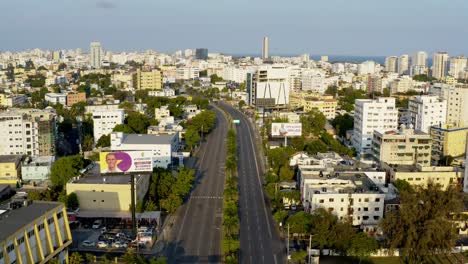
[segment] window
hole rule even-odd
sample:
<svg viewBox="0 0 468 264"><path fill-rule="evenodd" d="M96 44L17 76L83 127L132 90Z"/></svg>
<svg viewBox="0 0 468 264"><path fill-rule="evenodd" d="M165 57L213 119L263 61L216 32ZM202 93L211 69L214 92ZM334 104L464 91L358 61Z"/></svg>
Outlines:
<svg viewBox="0 0 468 264"><path fill-rule="evenodd" d="M368 208L366 207L363 208L364 211L368 211Z"/></svg>
<svg viewBox="0 0 468 264"><path fill-rule="evenodd" d="M375 211L380 211L380 209L381 208L377 207L376 206Z"/></svg>
<svg viewBox="0 0 468 264"><path fill-rule="evenodd" d="M104 200L101 200L101 202L104 202Z"/></svg>
<svg viewBox="0 0 468 264"><path fill-rule="evenodd" d="M341 206L340 211L343 211L345 209L342 207Z"/></svg>
<svg viewBox="0 0 468 264"><path fill-rule="evenodd" d="M53 218L49 218L47 221L47 222L49 225L53 223L54 222Z"/></svg>
<svg viewBox="0 0 468 264"><path fill-rule="evenodd" d="M318 201L320 202L318 203L324 203L324 200L322 199Z"/></svg>
<svg viewBox="0 0 468 264"><path fill-rule="evenodd" d="M34 230L32 230L27 233L28 238L30 238L35 235L35 234Z"/></svg>
<svg viewBox="0 0 468 264"><path fill-rule="evenodd" d="M60 213L57 213L57 218L60 219L63 217L63 213L62 212L58 212Z"/></svg>
<svg viewBox="0 0 468 264"><path fill-rule="evenodd" d="M344 202L344 198L343 199L342 197L341 202Z"/></svg>
<svg viewBox="0 0 468 264"><path fill-rule="evenodd" d="M369 218L369 216L363 216L363 220L368 220Z"/></svg>
<svg viewBox="0 0 468 264"><path fill-rule="evenodd" d="M38 225L38 231L42 231L40 230L44 229L44 224L42 223Z"/></svg>
<svg viewBox="0 0 468 264"><path fill-rule="evenodd" d="M24 237L25 236L21 237L18 239L17 240L18 245L22 245L20 244L24 243L25 239Z"/></svg>
<svg viewBox="0 0 468 264"><path fill-rule="evenodd" d="M365 202L369 202L369 198L365 198L364 201Z"/></svg>
<svg viewBox="0 0 468 264"><path fill-rule="evenodd" d="M7 253L9 253L13 251L14 249L14 244L10 244L12 245L7 246Z"/></svg>
<svg viewBox="0 0 468 264"><path fill-rule="evenodd" d="M375 219L373 220L379 220L379 218L381 217L377 216L372 217Z"/></svg>
<svg viewBox="0 0 468 264"><path fill-rule="evenodd" d="M334 202L334 200L335 199L331 198L330 197L329 202Z"/></svg>

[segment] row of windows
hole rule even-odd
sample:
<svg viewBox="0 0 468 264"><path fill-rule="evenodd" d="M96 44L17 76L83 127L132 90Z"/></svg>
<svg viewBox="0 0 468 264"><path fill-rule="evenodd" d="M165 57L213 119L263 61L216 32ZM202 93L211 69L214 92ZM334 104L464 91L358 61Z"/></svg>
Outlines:
<svg viewBox="0 0 468 264"><path fill-rule="evenodd" d="M368 202L371 200L368 198L364 198L364 199L359 198L358 200L357 198L358 202L362 202L363 199L365 201L363 202ZM335 201L334 198L330 198L329 197L328 202L333 202ZM380 202L380 198L375 198L375 202ZM320 199L319 202L320 203L324 203L324 199ZM354 198L350 198L350 202L353 202L354 200ZM346 200L343 198L341 198L341 202L343 202ZM410 179L412 179L411 177Z"/></svg>

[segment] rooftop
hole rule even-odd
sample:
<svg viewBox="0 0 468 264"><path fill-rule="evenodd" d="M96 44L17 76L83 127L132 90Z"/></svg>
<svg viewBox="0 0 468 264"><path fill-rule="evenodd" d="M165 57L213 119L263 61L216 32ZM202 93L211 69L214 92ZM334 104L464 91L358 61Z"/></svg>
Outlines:
<svg viewBox="0 0 468 264"><path fill-rule="evenodd" d="M125 134L122 141L122 144L146 144L144 145L151 144L168 144L172 141L175 136L174 134L170 135L166 134L155 135L143 134Z"/></svg>
<svg viewBox="0 0 468 264"><path fill-rule="evenodd" d="M327 193L383 193L383 191L374 183L369 178L365 173L361 172L354 172L337 172L332 176L322 176L318 175L306 177L308 179L324 180L318 183L311 183L318 186L310 188L314 189L319 189Z"/></svg>
<svg viewBox="0 0 468 264"><path fill-rule="evenodd" d="M70 183L85 184L130 184L130 174L118 174L114 175L106 174L100 174L100 167L98 163L97 164L84 174L84 175L71 180ZM136 178L135 181L137 182L139 178L141 174L136 174Z"/></svg>
<svg viewBox="0 0 468 264"><path fill-rule="evenodd" d="M42 202L34 201L31 205L22 207L14 210L8 210L3 212L0 216L0 241L3 241L16 232L21 229L25 227L35 220L39 217L45 214L49 211L64 205L62 203L56 202Z"/></svg>
<svg viewBox="0 0 468 264"><path fill-rule="evenodd" d="M8 163L17 162L21 160L21 155L0 155L0 163Z"/></svg>

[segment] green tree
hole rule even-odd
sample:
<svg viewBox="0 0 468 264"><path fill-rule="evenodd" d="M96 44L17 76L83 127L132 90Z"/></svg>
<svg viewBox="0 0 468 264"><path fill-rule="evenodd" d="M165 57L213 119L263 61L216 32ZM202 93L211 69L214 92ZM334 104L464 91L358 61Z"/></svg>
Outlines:
<svg viewBox="0 0 468 264"><path fill-rule="evenodd" d="M412 192L413 190L412 186L411 185L408 181L400 179L398 179L394 181L393 184L398 190L400 192Z"/></svg>
<svg viewBox="0 0 468 264"><path fill-rule="evenodd" d="M330 95L336 96L334 95L336 95L338 91L338 87L335 85L331 85L329 86L328 86L325 92L325 94Z"/></svg>
<svg viewBox="0 0 468 264"><path fill-rule="evenodd" d="M34 191L29 191L27 195L28 199L33 200L42 200L42 193L39 191L32 190Z"/></svg>
<svg viewBox="0 0 468 264"><path fill-rule="evenodd" d="M273 216L274 220L279 224L280 223L284 223L285 220L288 215L288 211L283 210L279 210L275 212Z"/></svg>
<svg viewBox="0 0 468 264"><path fill-rule="evenodd" d="M300 211L291 216L287 219L287 223L289 226L290 233L304 234L308 234L310 231L312 227L312 215L303 211Z"/></svg>
<svg viewBox="0 0 468 264"><path fill-rule="evenodd" d="M343 115L337 115L333 121L332 122L333 127L336 129L338 135L342 137L345 137L346 135L346 131L351 130L353 129L354 125L354 118L348 114L347 113Z"/></svg>
<svg viewBox="0 0 468 264"><path fill-rule="evenodd" d="M312 154L314 155L318 153L322 153L327 151L328 149L328 147L323 141L319 140L313 140L311 141L306 143L304 150L310 154Z"/></svg>
<svg viewBox="0 0 468 264"><path fill-rule="evenodd" d="M312 237L312 243L316 246L321 250L328 247L333 247L337 240L337 235L334 231L337 225L338 221L337 217L330 212L322 208L318 208L312 213L311 217L311 221L312 231L311 229Z"/></svg>
<svg viewBox="0 0 468 264"><path fill-rule="evenodd" d="M148 264L166 264L168 263L166 258L158 258L154 257L148 260Z"/></svg>
<svg viewBox="0 0 468 264"><path fill-rule="evenodd" d="M62 63L59 64L58 69L60 71L61 71L67 68L67 64L66 64L62 62Z"/></svg>
<svg viewBox="0 0 468 264"><path fill-rule="evenodd" d="M293 181L294 173L287 165L283 165L280 169L279 174L280 180L283 181Z"/></svg>
<svg viewBox="0 0 468 264"><path fill-rule="evenodd" d="M75 192L71 192L67 197L66 206L68 208L75 209L79 207L79 202L78 197Z"/></svg>
<svg viewBox="0 0 468 264"><path fill-rule="evenodd" d="M220 81L224 81L222 80L224 79L215 74L212 74L210 77L211 83L213 84Z"/></svg>
<svg viewBox="0 0 468 264"><path fill-rule="evenodd" d="M240 100L238 104L239 109L242 109L245 105L246 107L246 102L244 100Z"/></svg>
<svg viewBox="0 0 468 264"><path fill-rule="evenodd" d="M291 254L291 260L295 263L306 263L306 258L308 255L307 251L303 250L299 251L298 251Z"/></svg>
<svg viewBox="0 0 468 264"><path fill-rule="evenodd" d="M53 184L59 186L63 186L72 178L79 175L80 170L84 168L85 162L83 158L79 155L72 156L68 156L57 159L54 163L51 168L50 179Z"/></svg>
<svg viewBox="0 0 468 264"><path fill-rule="evenodd" d="M404 191L400 192L400 206L398 210L386 214L381 224L382 229L386 237L386 246L391 249L400 248L405 262L408 263L424 263L435 254L441 254L450 252L454 247L458 236L455 228L455 224L452 220L452 215L460 212L463 206L459 191L451 187L446 190L442 190L439 185L430 182L426 188L418 186L413 192Z"/></svg>
<svg viewBox="0 0 468 264"><path fill-rule="evenodd" d="M362 262L361 261L377 251L378 247L377 241L373 238L372 237L368 237L366 233L361 232L356 235L353 238L347 253L348 255L358 257L359 261L360 264Z"/></svg>
<svg viewBox="0 0 468 264"><path fill-rule="evenodd" d="M128 134L130 134L135 133L131 127L126 124L119 124L114 127L113 132L122 132Z"/></svg>
<svg viewBox="0 0 468 264"><path fill-rule="evenodd" d="M84 263L84 259L81 254L77 252L73 252L70 256L69 254L69 264L80 264Z"/></svg>
<svg viewBox="0 0 468 264"><path fill-rule="evenodd" d="M200 137L198 131L192 128L190 128L186 130L185 135L185 142L188 147L189 147L191 151L195 145L200 141Z"/></svg>
<svg viewBox="0 0 468 264"><path fill-rule="evenodd" d="M161 205L161 207L170 213L174 213L177 209L177 208L181 206L183 202L181 197L174 193L173 193L169 195L169 197L160 201Z"/></svg>
<svg viewBox="0 0 468 264"><path fill-rule="evenodd" d="M84 151L91 151L93 149L94 139L90 134L88 134L84 136L82 146Z"/></svg>
<svg viewBox="0 0 468 264"><path fill-rule="evenodd" d="M102 147L110 147L110 134L106 134L108 135L102 135L98 140L96 144L96 146L97 148Z"/></svg>
<svg viewBox="0 0 468 264"><path fill-rule="evenodd" d="M305 114L300 117L300 120L302 124L302 132L305 137L318 136L323 130L326 123L326 117L320 111L316 109L312 109L312 110Z"/></svg>

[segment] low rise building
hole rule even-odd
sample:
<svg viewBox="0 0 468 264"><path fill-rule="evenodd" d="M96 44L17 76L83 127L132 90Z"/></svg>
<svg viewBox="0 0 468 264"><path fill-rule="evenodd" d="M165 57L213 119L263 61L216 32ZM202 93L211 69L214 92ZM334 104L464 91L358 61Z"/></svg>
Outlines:
<svg viewBox="0 0 468 264"><path fill-rule="evenodd" d="M101 136L105 135L109 135L113 130L115 126L124 123L125 115L125 111L122 109L118 109L114 110L107 110L93 111L94 136L94 140L96 144L101 137Z"/></svg>
<svg viewBox="0 0 468 264"><path fill-rule="evenodd" d="M190 119L192 118L201 112L196 105L187 105L183 107L184 112L184 116L186 119Z"/></svg>
<svg viewBox="0 0 468 264"><path fill-rule="evenodd" d="M72 238L67 217L66 210L63 203L53 202L44 202L20 200L10 203L10 209L6 210L0 210L0 244L2 247L0 250L0 263L4 264L23 263L50 263L51 260L56 260L60 263L68 263L68 247L72 242Z"/></svg>
<svg viewBox="0 0 468 264"><path fill-rule="evenodd" d="M372 145L375 159L376 161L383 162L390 164L396 164L409 165L420 164L425 166L430 165L432 141L430 135L410 128L403 128L399 130L381 131L383 130L374 130L373 141Z"/></svg>
<svg viewBox="0 0 468 264"><path fill-rule="evenodd" d="M22 177L21 177L23 181L44 181L49 179L49 177L52 165L55 160L55 156L44 156L40 157L26 158L26 159L21 166L21 171Z"/></svg>
<svg viewBox="0 0 468 264"><path fill-rule="evenodd" d="M21 155L0 155L0 184L4 184L15 185L20 181L21 175Z"/></svg>
<svg viewBox="0 0 468 264"><path fill-rule="evenodd" d="M86 93L82 92L78 93L68 93L66 96L67 106L69 106L69 107L77 103L82 102L86 102Z"/></svg>
<svg viewBox="0 0 468 264"><path fill-rule="evenodd" d="M446 157L458 157L464 155L466 150L467 145L468 127L456 127L450 124L439 126L431 126L430 131L433 143L432 150L432 164L434 165L438 164L443 161Z"/></svg>
<svg viewBox="0 0 468 264"><path fill-rule="evenodd" d="M24 104L28 102L27 96L23 95L12 95L0 94L0 106L7 107L13 107L19 105Z"/></svg>
<svg viewBox="0 0 468 264"><path fill-rule="evenodd" d="M162 72L156 69L154 69L150 71L143 71L137 68L137 72L133 75L133 85L135 89L140 90L160 90L162 89L163 77Z"/></svg>
<svg viewBox="0 0 468 264"><path fill-rule="evenodd" d="M162 106L159 108L155 108L155 119L157 120L161 120L163 119L171 116L170 113L170 111L167 106Z"/></svg>
<svg viewBox="0 0 468 264"><path fill-rule="evenodd" d="M66 94L56 93L47 93L44 98L45 100L46 101L52 104L59 104L66 105L67 103L67 96Z"/></svg>
<svg viewBox="0 0 468 264"><path fill-rule="evenodd" d="M148 151L152 153L153 167L157 167L166 168L170 166L175 152L177 152L179 148L179 137L178 133L172 134L161 134L157 135L139 134L125 134L121 132L111 133L111 150L130 151Z"/></svg>
<svg viewBox="0 0 468 264"><path fill-rule="evenodd" d="M464 172L461 168L457 167L445 166L423 166L419 164L413 165L391 165L383 164L382 168L386 170L388 177L392 183L397 180L406 180L409 184L417 186L426 186L430 182L441 185L443 189L459 184L464 177Z"/></svg>

